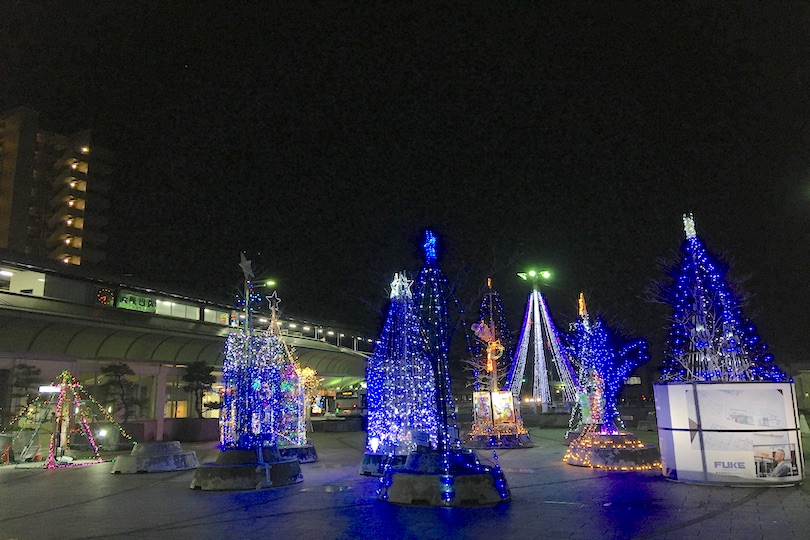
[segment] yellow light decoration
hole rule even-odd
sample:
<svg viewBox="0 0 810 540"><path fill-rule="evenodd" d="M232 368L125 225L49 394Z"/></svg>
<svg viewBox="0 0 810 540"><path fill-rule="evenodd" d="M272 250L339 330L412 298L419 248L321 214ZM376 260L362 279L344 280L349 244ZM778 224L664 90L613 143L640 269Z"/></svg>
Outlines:
<svg viewBox="0 0 810 540"><path fill-rule="evenodd" d="M572 441L564 457L563 462L573 465L607 470L622 471L643 471L661 468L660 454L654 446L648 445L637 439L635 435L627 432L603 433L598 425L585 424L585 430L580 437Z"/></svg>

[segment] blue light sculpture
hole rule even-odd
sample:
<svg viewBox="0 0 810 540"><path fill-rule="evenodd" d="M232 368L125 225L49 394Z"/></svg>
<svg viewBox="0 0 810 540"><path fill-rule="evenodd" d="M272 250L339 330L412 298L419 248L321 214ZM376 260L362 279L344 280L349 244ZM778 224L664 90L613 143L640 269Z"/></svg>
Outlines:
<svg viewBox="0 0 810 540"><path fill-rule="evenodd" d="M617 407L621 389L634 369L649 360L648 347L645 339L626 339L613 330L598 316L592 321L587 310L582 292L579 299L579 315L570 332L565 339L570 356L578 361L579 398L575 403L569 427L574 431L579 430L584 422L599 425L604 430L612 432L625 429Z"/></svg>
<svg viewBox="0 0 810 540"><path fill-rule="evenodd" d="M391 284L390 305L384 326L367 366L368 426L367 433L366 454L392 457L406 454L415 447L411 438L414 431L425 434L433 446L437 445L438 419L435 411L436 389L432 368L423 344L423 336L419 318L414 306L413 295L410 288L412 283L403 272L395 275ZM364 467L361 472L373 474L372 469Z"/></svg>
<svg viewBox="0 0 810 540"><path fill-rule="evenodd" d="M775 364L766 344L761 340L750 320L742 315L742 300L727 280L728 267L712 255L696 232L693 215L688 213L684 218L685 239L682 244L680 261L669 275L670 281L663 289L665 299L672 309L671 321L661 378L665 381L705 381L728 382L751 381L784 381L788 378Z"/></svg>
<svg viewBox="0 0 810 540"><path fill-rule="evenodd" d="M431 367L436 387L435 398L431 408L437 422L437 434L435 448L419 447L408 454L407 461L400 470L387 465L382 475L377 493L380 500L403 504L426 504L436 506L461 506L496 503L511 498L504 475L497 464L493 467L482 465L473 451L462 449L459 439L449 371L449 351L452 338L447 303L451 295L446 279L437 264L437 240L431 231L427 231L424 246L426 261L416 280L414 306L419 322L420 346ZM473 482L456 482L461 477L481 476Z"/></svg>

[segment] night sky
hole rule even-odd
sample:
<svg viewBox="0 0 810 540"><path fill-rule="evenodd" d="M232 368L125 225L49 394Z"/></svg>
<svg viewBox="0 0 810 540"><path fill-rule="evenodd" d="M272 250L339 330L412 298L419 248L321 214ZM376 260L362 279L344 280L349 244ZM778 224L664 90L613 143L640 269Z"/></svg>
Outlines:
<svg viewBox="0 0 810 540"><path fill-rule="evenodd" d="M0 111L23 105L39 111L41 128L63 133L92 128L96 144L116 153L107 270L222 297L234 293L240 282L239 251L246 251L255 268L277 280L285 314L338 321L377 333L393 272L421 268L423 230L430 226L440 235L442 269L457 287L460 303L473 306L487 276L491 274L517 329L530 288L514 274L531 266L551 269L556 277L544 291L559 327L576 316L576 295L583 289L591 309L633 335L650 339L654 361L660 360L668 310L644 299L651 280L663 278L658 261L674 257L683 237L681 214L694 211L698 232L715 253L725 253L751 299L747 307L783 368L810 367L810 284L810 4L805 2L591 3L114 2L46 3L0 0Z"/></svg>

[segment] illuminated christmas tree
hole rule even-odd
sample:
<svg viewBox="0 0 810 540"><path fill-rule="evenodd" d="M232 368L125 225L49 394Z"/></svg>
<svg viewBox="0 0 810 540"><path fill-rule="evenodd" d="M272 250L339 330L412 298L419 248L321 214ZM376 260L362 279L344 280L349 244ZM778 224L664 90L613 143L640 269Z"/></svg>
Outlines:
<svg viewBox="0 0 810 540"><path fill-rule="evenodd" d="M634 368L649 359L646 340L627 340L612 330L598 317L594 322L589 317L585 304L584 295L580 293L579 304L579 316L568 336L568 347L570 355L578 361L578 398L572 410L570 425L571 429L566 436L569 447L562 461L572 465L613 470L649 470L660 466L660 452L652 445L645 444L633 434L625 431L617 407L618 398L622 386Z"/></svg>
<svg viewBox="0 0 810 540"><path fill-rule="evenodd" d="M242 298L244 327L230 334L226 340L224 355L222 382L224 388L222 405L220 411L221 449L251 449L259 447L276 447L280 433L289 440L293 422L287 409L289 397L298 389L298 379L294 371L294 363L290 352L281 339L276 316L279 300L275 292L268 298L273 315L273 323L268 331L254 329L252 321L256 305L265 299L255 292L251 262L242 253L240 265L245 277L244 294Z"/></svg>
<svg viewBox="0 0 810 540"><path fill-rule="evenodd" d="M105 445L118 449L122 444L130 448L134 442L131 437L114 419L86 390L71 373L63 371L55 384L40 389L45 394L26 406L12 423L17 429L12 442L25 444L19 459L25 460L32 459L39 454L38 448L40 435L50 433L45 467L51 469L58 467L81 465L103 462L99 448ZM92 455L86 460L77 458L87 449Z"/></svg>
<svg viewBox="0 0 810 540"><path fill-rule="evenodd" d="M629 340L619 335L609 327L598 316L593 322L588 315L584 296L581 292L579 300L579 317L572 326L571 333L567 336L569 355L577 360L578 366L579 395L572 411L570 426L571 431L579 431L583 424L597 425L604 431L614 432L624 428L617 406L620 393L623 385L636 367L649 360L646 341L642 339Z"/></svg>
<svg viewBox="0 0 810 540"><path fill-rule="evenodd" d="M523 324L513 360L503 389L510 391L516 401L520 399L529 352L532 352L533 377L531 402L536 409L539 404L543 412L547 412L552 403L548 364L553 364L562 384L561 388L563 401L574 402L579 385L575 369L562 343L544 298L538 287L538 278L548 279L551 274L547 271L537 272L532 271L518 274L522 279L532 282L533 289L529 296ZM549 355L551 362L546 362Z"/></svg>
<svg viewBox="0 0 810 540"><path fill-rule="evenodd" d="M394 275L391 285L389 310L382 332L367 366L368 414L367 451L374 454L405 455L412 449L412 429L426 434L433 445L437 444L437 416L435 411L436 395L434 378L430 363L425 353L419 317L415 311L411 289L412 281L403 273Z"/></svg>
<svg viewBox="0 0 810 540"><path fill-rule="evenodd" d="M223 388L223 401L220 413L221 445L222 449L249 449L265 446L277 446L278 431L282 428L281 417L281 373L284 348L279 338L271 333L257 333L240 330L230 333L226 340L222 380Z"/></svg>
<svg viewBox="0 0 810 540"><path fill-rule="evenodd" d="M500 296L497 290L492 287L492 279L487 278L487 291L484 295L479 309L477 322L471 326L478 339L473 342L470 366L474 391L497 391L506 375L509 360L512 356L512 336L507 323Z"/></svg>
<svg viewBox="0 0 810 540"><path fill-rule="evenodd" d="M246 280L245 298L250 299L246 306L245 328L230 334L226 340L225 357L223 364L223 380L224 392L221 413L221 444L223 448L253 448L257 446L273 446L286 447L306 445L305 386L299 374L301 369L293 350L284 340L278 323L279 299L276 292L264 298L254 292L253 281ZM271 323L267 329L254 329L251 324L253 307L256 303L267 301L271 312Z"/></svg>
<svg viewBox="0 0 810 540"><path fill-rule="evenodd" d="M192 489L212 490L257 489L282 486L302 481L299 458L281 452L279 447L291 446L294 454L300 449L298 444L304 435L304 386L301 382L293 354L281 338L277 323L278 299L275 291L268 299L273 316L273 323L267 331L254 329L252 322L255 303L264 299L255 293L252 279L254 275L250 262L242 252L240 265L244 273L244 327L229 334L226 340L222 373L223 394L220 415L220 452L215 463L203 463L197 469L191 484Z"/></svg>
<svg viewBox="0 0 810 540"><path fill-rule="evenodd" d="M424 246L426 261L416 280L416 293L414 302L420 321L424 351L431 365L436 386L435 401L438 427L437 446L440 450L451 448L460 447L454 401L452 395L449 368L449 352L451 339L450 318L447 307L450 294L447 280L437 264L437 238L428 230Z"/></svg>
<svg viewBox="0 0 810 540"><path fill-rule="evenodd" d="M437 424L436 448L419 448L409 453L403 467L395 470L390 464L384 468L377 494L381 500L404 504L425 504L435 506L462 506L494 503L509 499L510 495L506 481L499 466L490 467L482 465L473 451L462 449L458 434L449 370L449 354L451 335L447 305L450 295L447 281L437 264L437 238L428 230L424 246L426 261L416 280L414 305L419 323L420 343L423 353L430 364L436 387L433 409ZM456 482L459 477L465 477L464 481Z"/></svg>
<svg viewBox="0 0 810 540"><path fill-rule="evenodd" d="M773 363L773 357L750 320L742 315L742 299L728 281L728 267L710 253L701 238L697 235L693 215L684 215L685 239L681 246L681 259L669 274L670 281L662 287L661 294L672 309L671 322L662 372L662 381L704 381L731 382L763 380L768 381L785 381L787 376Z"/></svg>
<svg viewBox="0 0 810 540"><path fill-rule="evenodd" d="M473 348L474 356L473 366L474 370L473 420L466 445L472 448L527 448L532 446L528 432L524 426L520 412L520 402L508 391L500 391L500 381L506 373L505 361L510 357L509 351L511 339L499 295L492 287L491 278L487 281L489 293L485 294L479 314L479 322L473 324L472 328L477 339Z"/></svg>

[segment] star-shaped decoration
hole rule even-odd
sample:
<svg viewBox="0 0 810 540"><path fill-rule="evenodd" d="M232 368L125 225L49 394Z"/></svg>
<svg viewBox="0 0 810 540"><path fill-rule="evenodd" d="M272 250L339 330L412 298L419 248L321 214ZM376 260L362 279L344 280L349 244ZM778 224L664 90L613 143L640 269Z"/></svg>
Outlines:
<svg viewBox="0 0 810 540"><path fill-rule="evenodd" d="M244 273L246 280L255 277L252 269L251 262L253 261L247 260L244 252L240 252L240 262L239 266L241 267Z"/></svg>
<svg viewBox="0 0 810 540"><path fill-rule="evenodd" d="M410 287L414 280L408 280L404 272L401 274L396 272L391 283L391 290L390 297L391 299L406 298L410 298L412 295Z"/></svg>
<svg viewBox="0 0 810 540"><path fill-rule="evenodd" d="M277 294L277 291L273 291L271 295L264 297L268 302L269 309L276 315L278 314L279 310L279 305L281 301Z"/></svg>

